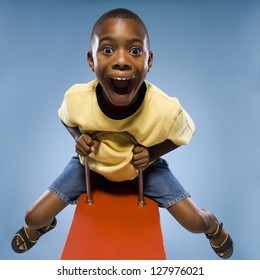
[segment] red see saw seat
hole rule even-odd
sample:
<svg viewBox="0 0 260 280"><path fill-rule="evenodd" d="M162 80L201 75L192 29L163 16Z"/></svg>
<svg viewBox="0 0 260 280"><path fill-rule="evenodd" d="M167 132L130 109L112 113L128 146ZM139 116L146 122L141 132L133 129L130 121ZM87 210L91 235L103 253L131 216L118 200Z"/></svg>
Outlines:
<svg viewBox="0 0 260 280"><path fill-rule="evenodd" d="M150 260L154 259L161 260L166 259L160 223L159 211L156 203L150 199L146 198L146 206L142 207L137 205L137 195L124 188L124 186L120 186L120 190L118 187L112 193L103 189L93 191L94 204L86 204L86 194L81 195L77 206L69 233L62 253L61 259L66 260Z"/></svg>
<svg viewBox="0 0 260 280"><path fill-rule="evenodd" d="M148 198L144 199L143 192L143 178L141 169L138 170L139 193L137 202L137 194L122 184L112 184L101 189L94 190L94 202L93 200L90 185L90 179L88 163L88 159L86 158L85 166L86 176L86 195L82 194L77 205L72 223L62 254L61 259L75 260L145 260L166 259L160 223L159 211L156 202ZM125 132L120 132L136 145L138 144L131 134ZM98 132L91 137L94 139L109 132Z"/></svg>

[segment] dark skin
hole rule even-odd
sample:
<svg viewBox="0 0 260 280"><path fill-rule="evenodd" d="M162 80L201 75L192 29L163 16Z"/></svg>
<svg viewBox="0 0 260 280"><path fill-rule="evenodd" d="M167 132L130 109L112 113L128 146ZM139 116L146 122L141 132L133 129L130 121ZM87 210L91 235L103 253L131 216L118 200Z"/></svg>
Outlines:
<svg viewBox="0 0 260 280"><path fill-rule="evenodd" d="M90 69L94 72L103 89L103 101L108 110L115 113L125 112L135 101L137 97L139 89L152 65L153 59L153 55L149 49L148 38L145 30L141 24L133 20L129 19L113 18L105 21L98 29L94 35L91 42L91 50L87 53L87 58ZM192 200L190 197L175 204L167 209L176 220L184 227L188 230L194 233L215 233L217 227L214 216L208 211L200 209ZM68 205L65 202L52 192L46 191L27 211L25 219L26 221L26 228L31 240L35 240L39 235L37 228L47 227L58 213ZM145 169L151 162L165 154L174 150L179 147L168 139L157 145L150 147L146 147L138 145L133 148L132 164L137 168L141 168ZM98 151L99 143L98 139L92 139L90 135L82 134L78 127L68 127L65 123L64 125L75 141L75 149L78 154L85 157ZM118 94L111 86L111 80L128 79L130 84L128 92ZM227 232L223 230L219 238L212 240L212 243L217 246L221 244L227 236ZM21 251L25 249L19 237L17 237L17 245Z"/></svg>

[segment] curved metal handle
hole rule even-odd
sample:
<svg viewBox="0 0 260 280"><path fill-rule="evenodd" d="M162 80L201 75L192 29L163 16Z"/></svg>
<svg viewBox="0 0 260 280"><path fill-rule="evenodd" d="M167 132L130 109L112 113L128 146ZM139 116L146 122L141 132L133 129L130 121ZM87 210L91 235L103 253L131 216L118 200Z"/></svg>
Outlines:
<svg viewBox="0 0 260 280"><path fill-rule="evenodd" d="M87 194L86 203L89 204L93 204L94 202L91 191L90 176L88 162L88 157L86 157L85 160L85 166L86 186L86 196ZM142 168L138 168L138 190L139 188L138 197L138 205L141 206L145 206L146 202L144 198L143 189L143 177ZM99 136L105 134L112 133L116 133L124 136L130 140L134 145L138 145L138 143L134 137L129 133L126 131L120 132L102 131L98 131L92 134L92 139L96 139Z"/></svg>

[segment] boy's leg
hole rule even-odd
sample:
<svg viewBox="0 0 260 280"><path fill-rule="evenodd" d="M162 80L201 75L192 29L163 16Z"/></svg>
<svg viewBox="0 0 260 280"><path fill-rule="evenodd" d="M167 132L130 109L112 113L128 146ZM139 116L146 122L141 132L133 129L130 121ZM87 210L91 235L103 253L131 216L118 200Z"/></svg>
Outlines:
<svg viewBox="0 0 260 280"><path fill-rule="evenodd" d="M78 196L86 190L85 176L85 172L84 168L81 164L78 156L73 156L67 165L58 177L54 181L47 191L31 206L28 209L26 213L25 219L27 226L31 229L37 229L48 226L51 223L55 216L69 204L76 200Z"/></svg>
<svg viewBox="0 0 260 280"><path fill-rule="evenodd" d="M206 210L200 208L193 202L191 198L187 198L171 206L167 209L176 220L185 228L191 232L196 233L206 233L210 235L214 235L218 231L219 225L216 220L215 216L210 212ZM223 228L219 237L211 240L211 244L215 246L220 246L226 241L228 234ZM224 252L219 254L219 256L224 256L226 252Z"/></svg>
<svg viewBox="0 0 260 280"><path fill-rule="evenodd" d="M27 211L25 216L26 226L25 225L26 232L30 241L35 241L41 235L37 229L44 229L44 228L48 229L57 214L67 206L68 204L65 202L55 194L49 191L46 191ZM24 251L26 248L24 243L20 236L16 236L16 243L20 251Z"/></svg>
<svg viewBox="0 0 260 280"><path fill-rule="evenodd" d="M216 228L215 219L213 215L209 212L205 210L201 209L194 203L190 197L189 197L174 204L168 208L167 209L178 222L185 228L191 232L196 233L214 232Z"/></svg>
<svg viewBox="0 0 260 280"><path fill-rule="evenodd" d="M52 221L55 216L68 205L68 204L57 195L51 191L47 190L33 205L29 207L26 213L25 220L27 225L31 228L35 229L45 227L49 225Z"/></svg>
<svg viewBox="0 0 260 280"><path fill-rule="evenodd" d="M27 210L25 218L26 224L25 228L20 229L29 241L33 241L36 244L35 240L42 234L38 231L45 233L50 229L53 228L56 221L54 220L55 216L69 204L76 202L77 198L83 193L86 192L85 169L81 164L78 156L74 156L62 172L56 179L45 193ZM20 253L26 250L26 245L22 238L21 234L16 234L14 239L12 241L12 246L15 242L15 249ZM94 172L90 172L92 185L94 186L103 185L105 181L104 177Z"/></svg>
<svg viewBox="0 0 260 280"><path fill-rule="evenodd" d="M201 209L194 203L190 197L190 195L183 187L174 176L168 166L167 162L162 159L158 159L145 170L143 174L144 182L144 194L154 199L160 207L166 208L181 225L188 230L194 233L205 233L210 240L211 247L220 257L229 258L232 254L233 248L233 244L232 240L226 231L222 227L222 223L218 223L216 217L209 211Z"/></svg>

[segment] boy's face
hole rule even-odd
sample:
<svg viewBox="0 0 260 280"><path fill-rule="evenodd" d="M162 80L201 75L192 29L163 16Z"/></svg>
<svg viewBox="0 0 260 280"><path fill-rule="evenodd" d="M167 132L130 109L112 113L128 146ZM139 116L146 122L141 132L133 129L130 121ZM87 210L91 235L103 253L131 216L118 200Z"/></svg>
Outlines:
<svg viewBox="0 0 260 280"><path fill-rule="evenodd" d="M93 50L88 52L88 62L91 70L95 72L97 78L102 86L105 102L112 108L116 106L131 106L136 99L139 89L145 78L147 73L152 65L152 54L149 50L148 40L147 35L142 25L135 21L130 19L114 18L107 20L100 25L93 37L91 42Z"/></svg>

